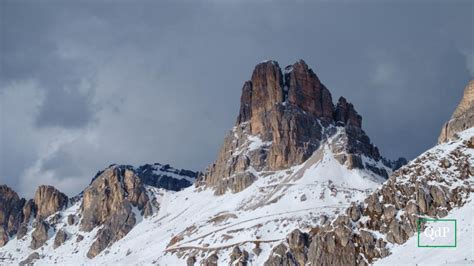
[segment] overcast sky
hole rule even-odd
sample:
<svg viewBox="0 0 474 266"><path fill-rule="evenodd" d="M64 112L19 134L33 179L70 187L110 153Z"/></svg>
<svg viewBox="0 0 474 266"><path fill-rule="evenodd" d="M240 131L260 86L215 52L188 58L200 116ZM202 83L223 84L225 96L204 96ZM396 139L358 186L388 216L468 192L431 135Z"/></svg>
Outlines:
<svg viewBox="0 0 474 266"><path fill-rule="evenodd" d="M285 3L268 1L257 3L232 1L196 2L124 1L119 3L90 1L34 2L0 0L0 101L1 105L0 166L0 183L10 185L22 196L31 197L39 184L52 184L71 196L83 189L97 171L113 163L140 165L153 162L168 163L176 167L202 171L213 161L227 131L233 126L238 112L240 93L244 81L249 79L254 66L265 59L276 59L283 67L301 58L306 61L332 93L334 102L342 95L352 102L363 117L363 127L384 156L391 158L402 156L412 158L435 144L442 125L450 117L462 94L463 89L474 73L473 1L424 1L392 3L326 1L318 3Z"/></svg>

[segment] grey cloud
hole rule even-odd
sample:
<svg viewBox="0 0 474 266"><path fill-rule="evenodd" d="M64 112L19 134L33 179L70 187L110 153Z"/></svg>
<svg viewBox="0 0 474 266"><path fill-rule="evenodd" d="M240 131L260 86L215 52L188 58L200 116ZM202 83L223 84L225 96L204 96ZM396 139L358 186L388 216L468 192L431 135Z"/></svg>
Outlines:
<svg viewBox="0 0 474 266"><path fill-rule="evenodd" d="M40 127L53 126L58 126L68 128L83 127L93 120L93 107L91 101L91 96L82 94L76 89L69 90L63 89L49 89L46 94L44 102L43 102L39 113L36 120L36 125Z"/></svg>
<svg viewBox="0 0 474 266"><path fill-rule="evenodd" d="M283 66L302 58L310 65L333 94L334 100L343 95L352 102L364 118L363 126L383 154L392 157L405 156L412 158L434 144L442 124L451 114L470 76L466 66L472 66L472 58L466 63L465 51L473 51L473 4L468 2L442 3L419 2L415 3L300 3L262 2L258 3L166 2L139 1L114 3L104 2L27 2L2 1L3 12L0 21L2 62L0 80L0 93L12 84L33 79L45 97L34 112L19 116L6 111L2 112L2 127L1 152L10 156L1 158L0 181L23 191L29 191L17 180L30 180L24 174L36 162L41 162L35 182L58 182L67 193L79 192L78 184L87 184L96 171L112 163L140 164L150 162L169 163L178 167L202 170L214 160L226 132L233 126L237 114L241 87L245 80L249 79L254 65L265 59L276 59ZM28 105L22 98L2 95L2 101L14 100L18 106ZM55 138L65 139L58 149L53 149ZM54 153L45 158L43 149ZM25 132L20 137L13 132Z"/></svg>

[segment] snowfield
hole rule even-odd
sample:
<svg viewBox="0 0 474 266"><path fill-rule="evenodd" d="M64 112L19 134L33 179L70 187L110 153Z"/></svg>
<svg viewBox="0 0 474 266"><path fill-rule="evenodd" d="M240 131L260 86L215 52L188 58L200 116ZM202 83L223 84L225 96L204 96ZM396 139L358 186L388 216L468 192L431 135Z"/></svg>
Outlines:
<svg viewBox="0 0 474 266"><path fill-rule="evenodd" d="M69 264L109 264L113 263L128 264L157 263L161 265L181 265L186 262L179 257L188 252L201 251L205 257L210 251L219 250L220 263L228 263L228 254L235 245L242 246L251 251L258 245L262 250L258 257L251 252L250 262L255 265L261 265L266 259L272 247L278 244L293 230L298 228L306 232L319 223L322 215L332 218L349 206L350 202L362 200L385 180L367 170L349 170L335 159L328 146L324 146L304 163L286 170L274 172L254 172L259 178L249 187L238 193L227 193L218 197L213 190L192 187L176 192L148 187L151 198L156 198L159 204L159 209L152 217L141 219L127 235L92 260L88 259L86 255L97 229L89 233L79 232L78 225L62 227L68 234L68 240L60 247L53 249L54 236L50 238L44 247L36 251L45 257L35 263L39 265L48 265L52 263ZM21 240L13 239L4 247L0 249L0 256L12 258L11 263L17 263L33 252L28 246L31 240L31 228L28 236ZM79 203L61 212L64 221L69 213L78 213ZM84 241L76 242L77 234L84 235ZM257 138L253 138L251 142L258 143Z"/></svg>
<svg viewBox="0 0 474 266"><path fill-rule="evenodd" d="M474 265L474 196L472 193L468 203L462 207L454 210L444 219L457 219L457 248L417 248L417 234L410 238L405 244L392 246L391 255L375 263L375 265L416 265L420 266L424 265L428 266L439 265Z"/></svg>
<svg viewBox="0 0 474 266"><path fill-rule="evenodd" d="M303 164L275 172L253 172L258 178L251 186L238 193L229 192L217 197L212 189L197 188L192 186L178 192L169 191L151 187L147 188L150 198L154 198L159 205L154 211L154 215L145 219L137 219L137 224L126 236L105 250L93 259L87 259L86 254L93 241L98 228L88 233L80 232L78 220L74 225L66 225L67 214L80 214L80 201L61 212L62 217L61 222L56 224L56 230L62 229L68 233L68 240L57 249L53 249L54 237L52 229L49 239L45 245L37 250L41 258L34 263L40 265L60 264L65 265L110 264L131 265L141 264L184 265L187 255L192 254L199 258L204 258L217 251L220 265L229 265L229 252L237 245L249 252L249 264L254 265L262 265L268 257L272 248L282 242L290 232L297 228L306 232L320 223L322 219L332 219L347 208L353 201L362 201L383 183L384 179L367 170L349 170L335 159L328 144L325 144ZM416 248L416 235L400 246L391 245L391 255L378 261L377 265L426 265L449 264L474 264L473 220L474 198L471 193L469 204L452 211L446 218L458 219L458 247L454 249L442 249ZM13 237L4 247L0 248L0 257L7 258L3 263L16 264L29 256L34 251L29 248L32 230L31 224L26 238L19 240ZM429 151L435 150L441 154L450 152L456 144L448 143L437 146ZM461 135L464 140L474 136L474 129L470 129ZM248 138L255 145L266 145L255 138ZM261 253L251 252L257 247L261 249ZM78 242L78 235L84 236L83 240ZM471 186L474 179L470 178ZM472 158L474 153L471 148Z"/></svg>

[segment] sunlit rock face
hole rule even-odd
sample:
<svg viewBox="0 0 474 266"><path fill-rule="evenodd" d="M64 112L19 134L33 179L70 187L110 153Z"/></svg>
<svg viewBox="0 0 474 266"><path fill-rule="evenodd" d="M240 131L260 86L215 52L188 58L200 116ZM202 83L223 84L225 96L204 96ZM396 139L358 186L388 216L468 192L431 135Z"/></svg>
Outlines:
<svg viewBox="0 0 474 266"><path fill-rule="evenodd" d="M471 80L465 88L463 97L460 102L453 114L450 120L446 122L441 131L438 141L440 143L456 138L456 133L463 131L474 126L474 80Z"/></svg>

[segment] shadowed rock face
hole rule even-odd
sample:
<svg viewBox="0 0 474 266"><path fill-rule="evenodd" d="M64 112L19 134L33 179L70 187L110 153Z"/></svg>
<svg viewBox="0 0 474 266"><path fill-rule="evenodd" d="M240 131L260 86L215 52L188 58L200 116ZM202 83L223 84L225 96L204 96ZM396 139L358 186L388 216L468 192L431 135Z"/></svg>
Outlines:
<svg viewBox="0 0 474 266"><path fill-rule="evenodd" d="M25 200L20 198L15 191L5 185L1 185L0 188L0 246L2 246L8 242L8 238L17 232L19 226L22 221L23 217L21 211L24 204Z"/></svg>
<svg viewBox="0 0 474 266"><path fill-rule="evenodd" d="M8 242L9 238L16 234L18 239L23 238L27 232L27 225L31 217L35 219L36 224L31 246L34 249L41 247L47 239L47 233L49 226L44 219L66 207L68 203L68 197L53 187L51 186L40 186L36 191L34 199L27 200L20 198L12 189L3 184L0 188L0 246L4 245Z"/></svg>
<svg viewBox="0 0 474 266"><path fill-rule="evenodd" d="M334 108L331 94L327 88L322 84L316 74L307 65L303 60L299 60L299 61L285 69L285 86L286 86L288 103L298 107L302 110L324 120L332 121L333 117Z"/></svg>
<svg viewBox="0 0 474 266"><path fill-rule="evenodd" d="M43 185L39 186L35 194L34 201L37 208L37 218L43 219L60 210L67 207L68 201L68 197L62 193L52 186L47 186Z"/></svg>
<svg viewBox="0 0 474 266"><path fill-rule="evenodd" d="M377 148L371 144L370 140L362 129L362 118L355 110L354 106L341 96L336 106L333 105L331 94L315 74L302 59L294 64L286 67L283 74L277 62L273 61L268 61L258 64L255 68L250 80L245 82L242 89L241 104L235 127L226 137L217 159L199 179L195 186L206 185L214 187L217 194L222 194L229 190L236 192L243 190L255 180L254 171L273 171L287 168L303 163L320 147L321 142L337 132L336 127L342 128L345 133L340 136L342 145L334 146L335 151L341 164L345 164L350 168L366 168L382 176L387 176L385 169L369 168L362 163L362 155L379 161L381 158Z"/></svg>
<svg viewBox="0 0 474 266"><path fill-rule="evenodd" d="M158 163L152 164L146 164L134 169L135 173L141 180L143 184L174 191L179 191L183 189L192 185L198 175L198 173L188 170L180 169L176 169L168 165L162 165Z"/></svg>
<svg viewBox="0 0 474 266"><path fill-rule="evenodd" d="M32 233L32 238L30 246L33 249L37 249L43 245L48 239L48 237L49 225L45 222L40 220L36 222L35 230Z"/></svg>
<svg viewBox="0 0 474 266"><path fill-rule="evenodd" d="M474 80L471 80L465 88L463 97L461 101L452 116L450 120L443 127L440 135L438 141L440 143L456 138L456 133L460 132L474 126Z"/></svg>
<svg viewBox="0 0 474 266"><path fill-rule="evenodd" d="M86 231L90 231L98 226L104 225L98 233L95 241L88 252L88 258L94 257L109 245L126 235L132 229L135 224L136 219L132 207L136 207L145 217L152 214L152 209L150 201L139 177L130 169L126 167L116 166L111 166L105 170L97 177L93 181L83 192L83 201L81 207L83 217L80 226L81 230Z"/></svg>

